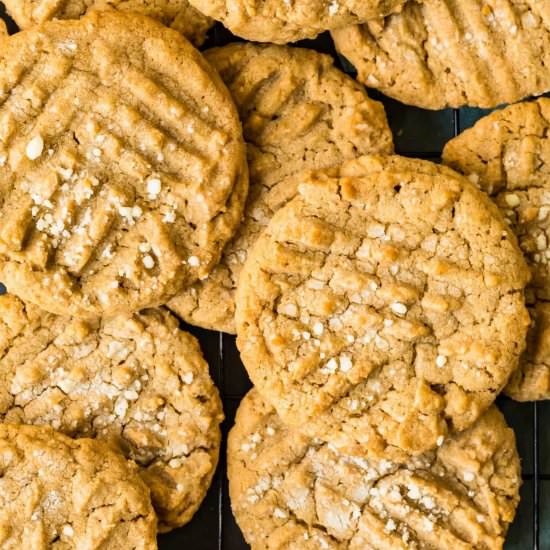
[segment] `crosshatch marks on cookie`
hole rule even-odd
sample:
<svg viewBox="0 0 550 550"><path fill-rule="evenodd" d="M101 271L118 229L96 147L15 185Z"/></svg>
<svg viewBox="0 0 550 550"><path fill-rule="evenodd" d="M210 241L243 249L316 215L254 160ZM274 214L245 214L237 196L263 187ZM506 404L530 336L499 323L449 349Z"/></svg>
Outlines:
<svg viewBox="0 0 550 550"><path fill-rule="evenodd" d="M2 485L0 493L0 543L3 548L23 548L42 549L55 547L70 548L101 548L112 550L131 547L135 550L156 550L156 518L151 504L149 491L139 476L136 466L102 442L90 439L73 440L46 426L31 426L0 424L0 474Z"/></svg>
<svg viewBox="0 0 550 550"><path fill-rule="evenodd" d="M528 347L522 358L520 367L513 375L505 391L515 399L524 401L550 398L550 276L549 271L550 255L550 142L548 135L550 124L550 99L542 98L536 101L519 103L493 113L481 119L473 126L448 143L443 152L443 162L469 177L473 182L490 195L502 212L517 237L521 248L532 272L532 280L526 292L526 300L531 312L532 324L528 337Z"/></svg>
<svg viewBox="0 0 550 550"><path fill-rule="evenodd" d="M472 549L502 548L508 527L514 518L519 501L520 465L514 434L494 405L469 429L446 440L434 451L396 461L385 459L374 460L362 455L346 455L330 445L301 435L284 424L270 406L266 405L255 389L242 400L228 443L228 469L231 503L236 519L253 550L268 548L287 548L344 550L383 549L408 550L427 547L447 550L451 548Z"/></svg>
<svg viewBox="0 0 550 550"><path fill-rule="evenodd" d="M50 314L11 295L0 296L0 420L5 423L48 425L71 437L93 437L106 441L140 466L140 474L150 489L153 502L159 518L159 529L164 532L183 525L190 520L200 505L212 480L217 464L221 437L220 424L223 419L222 405L197 341L189 334L180 330L176 319L165 309L148 309L132 316L118 316L108 320L88 322Z"/></svg>
<svg viewBox="0 0 550 550"><path fill-rule="evenodd" d="M429 109L469 106L493 108L503 103L511 103L532 95L540 95L550 89L550 13L547 3L536 0L460 0L450 2L436 0L409 0L400 13L359 25L335 30L332 34L337 48L357 69L360 81L403 103Z"/></svg>
<svg viewBox="0 0 550 550"><path fill-rule="evenodd" d="M8 12L22 29L26 29L53 19L78 19L93 10L102 11L112 9L128 12L133 12L151 17L180 32L194 44L199 47L204 41L207 33L214 21L191 6L187 0L3 0Z"/></svg>
<svg viewBox="0 0 550 550"><path fill-rule="evenodd" d="M219 265L215 267L207 279L196 283L183 291L167 304L170 308L187 322L215 330L234 333L234 295L240 271L250 248L276 211L295 194L300 171L330 166L366 153L389 154L393 152L392 137L382 104L369 98L363 87L334 66L332 58L307 49L268 45L232 44L224 47L208 50L205 57L219 73L231 92L239 111L247 144L250 176L250 190L242 222L235 237L226 246Z"/></svg>
<svg viewBox="0 0 550 550"><path fill-rule="evenodd" d="M0 205L3 222L0 232L0 277L9 290L55 313L88 316L132 310L161 303L183 287L208 274L240 220L248 185L245 151L238 116L225 87L197 51L174 32L144 17L108 12L88 16L79 21L52 22L9 38L0 58L0 162L3 166L0 183Z"/></svg>
<svg viewBox="0 0 550 550"><path fill-rule="evenodd" d="M242 272L237 293L237 345L252 381L285 422L350 452L366 452L378 456L402 452L419 453L433 447L450 432L467 429L501 392L524 349L528 321L523 292L530 276L515 239L495 205L464 177L449 169L424 161L394 157L365 156L330 170L319 170L302 180L298 196L277 212L252 250Z"/></svg>

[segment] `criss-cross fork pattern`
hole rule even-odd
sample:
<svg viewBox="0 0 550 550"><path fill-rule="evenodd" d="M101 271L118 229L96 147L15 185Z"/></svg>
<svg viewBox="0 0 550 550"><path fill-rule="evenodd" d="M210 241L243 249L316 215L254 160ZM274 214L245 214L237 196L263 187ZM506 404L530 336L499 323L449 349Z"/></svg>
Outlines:
<svg viewBox="0 0 550 550"><path fill-rule="evenodd" d="M515 430L522 461L524 484L522 490L522 499L516 520L511 529L506 549L517 550L545 548L544 543L548 544L550 527L545 521L550 493L550 439L546 435L547 420L550 416L550 406L546 403L516 403L506 398L496 401ZM398 152L410 156L437 160L445 143L486 113L472 109L448 110L434 113L405 107L385 98L380 98L384 102L391 123ZM224 448L221 463L215 480L203 505L191 523L184 528L163 536L159 540L161 550L175 550L189 545L195 550L243 550L248 549L232 516L225 477ZM226 417L225 437L232 424L235 412L241 399L251 386L240 359L232 336L186 326L198 337L211 369L211 373L222 395ZM346 72L352 73L352 69L342 58L338 58L328 35L324 35L306 45L323 52L333 54ZM218 25L213 31L207 46L220 46L232 41L233 37ZM16 28L8 20L8 26L13 32ZM5 17L1 2L0 16Z"/></svg>
<svg viewBox="0 0 550 550"><path fill-rule="evenodd" d="M41 44L35 36L32 54L26 53L22 60L7 60L0 87L0 152L1 176L0 211L3 221L0 231L0 247L10 260L6 273L12 278L24 273L23 281L35 281L40 271L39 283L49 284L51 278L61 294L71 294L77 287L84 309L127 299L155 303L175 292L175 279L185 282L204 275L218 255L229 227L237 221L239 209L230 204L242 187L240 147L225 116L225 128L215 120L216 103L225 99L220 91L214 101L201 95L199 83L208 81L208 72L197 64L190 69L191 85L177 88L170 81L170 68L146 55L138 67L127 59L120 63L112 45L101 39L93 40L91 63L83 64L78 51L80 45L70 40ZM107 287L99 293L91 290L101 285Z"/></svg>

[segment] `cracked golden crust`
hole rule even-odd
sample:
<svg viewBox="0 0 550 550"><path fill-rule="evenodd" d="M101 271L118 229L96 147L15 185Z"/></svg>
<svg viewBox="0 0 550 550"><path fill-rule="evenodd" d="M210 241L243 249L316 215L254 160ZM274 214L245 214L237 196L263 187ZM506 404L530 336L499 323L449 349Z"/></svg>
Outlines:
<svg viewBox="0 0 550 550"><path fill-rule="evenodd" d="M248 187L245 145L238 115L227 89L201 55L179 34L144 16L111 12L92 13L77 21L52 21L8 38L0 54L0 213L3 221L0 231L0 278L11 291L53 313L89 318L130 312L164 303L181 289L206 276L219 260L224 244L232 237L241 218Z"/></svg>
<svg viewBox="0 0 550 550"><path fill-rule="evenodd" d="M528 318L522 293L530 275L515 239L495 205L470 182L452 170L428 162L398 157L364 156L331 170L319 170L300 180L299 195L277 212L251 252L240 277L236 303L237 345L252 382L286 422L347 451L391 456L399 452L419 453L434 447L442 435L469 427L501 392L524 349Z"/></svg>
<svg viewBox="0 0 550 550"><path fill-rule="evenodd" d="M140 466L141 476L149 487L162 532L180 526L190 520L202 501L211 482L218 460L221 434L219 426L223 418L222 405L197 341L189 334L179 330L177 320L165 310L147 310L130 317L121 317L91 323L49 314L10 295L0 296L0 422L29 424L47 424L71 437L93 437L106 441Z"/></svg>
<svg viewBox="0 0 550 550"><path fill-rule="evenodd" d="M207 278L184 290L168 303L168 307L189 323L215 330L234 333L234 295L240 271L249 250L276 210L295 194L296 174L306 169L323 168L366 153L388 154L393 152L392 137L382 105L368 97L363 87L334 67L332 59L316 52L299 48L245 44L235 44L206 51L206 58L220 74L237 104L247 144L250 175L250 191L242 222L235 237L226 246L220 263Z"/></svg>
<svg viewBox="0 0 550 550"><path fill-rule="evenodd" d="M95 10L102 11L111 9L142 14L153 18L181 33L198 47L205 42L207 32L215 22L191 6L187 0L4 0L7 11L21 29L26 29L53 19L78 19L90 11Z"/></svg>
<svg viewBox="0 0 550 550"><path fill-rule="evenodd" d="M311 549L354 550L410 550L426 547L443 550L501 549L509 525L515 516L521 483L520 464L513 433L496 407L492 406L467 430L448 439L434 451L397 461L369 459L363 455L350 456L338 452L334 447L307 437L283 424L274 410L263 401L256 390L252 390L242 401L228 439L228 474L232 508L238 523L253 550Z"/></svg>
<svg viewBox="0 0 550 550"><path fill-rule="evenodd" d="M452 2L437 0L409 0L400 13L387 18L332 31L337 49L358 69L358 80L404 103L430 109L469 106L493 108L503 103L511 103L528 96L539 95L550 90L550 5L538 0L456 0Z"/></svg>
<svg viewBox="0 0 550 550"><path fill-rule="evenodd" d="M405 0L258 0L190 0L190 3L203 13L221 22L234 34L252 41L284 44L307 38L314 38L321 32L365 21L369 19L383 16L401 9Z"/></svg>
<svg viewBox="0 0 550 550"><path fill-rule="evenodd" d="M129 549L147 550L156 549L156 519L150 500L149 490L140 478L136 466L101 442L88 439L73 440L47 427L19 426L0 424L0 545L4 548L31 548L35 550L46 550L52 548L81 548L115 550Z"/></svg>
<svg viewBox="0 0 550 550"><path fill-rule="evenodd" d="M443 162L467 176L491 196L504 215L517 237L533 276L532 281L526 292L527 303L532 317L532 325L529 332L527 349L521 360L520 367L514 374L505 391L516 400L524 401L550 398L550 234L550 141L548 134L550 127L550 99L542 98L536 101L517 104L495 112L479 120L474 127L465 131L447 144L443 152Z"/></svg>

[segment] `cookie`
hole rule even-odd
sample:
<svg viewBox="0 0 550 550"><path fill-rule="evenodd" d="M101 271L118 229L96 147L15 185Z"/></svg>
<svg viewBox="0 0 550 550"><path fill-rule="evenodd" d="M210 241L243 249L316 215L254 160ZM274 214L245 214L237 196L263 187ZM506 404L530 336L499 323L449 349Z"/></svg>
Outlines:
<svg viewBox="0 0 550 550"><path fill-rule="evenodd" d="M435 450L403 461L372 460L363 455L346 456L330 445L302 435L283 424L273 409L264 403L253 389L241 403L228 443L228 469L231 504L237 521L253 550L274 549L403 550L422 548L502 549L508 525L513 521L519 500L520 462L513 433L496 407L492 406L471 428L450 438Z"/></svg>
<svg viewBox="0 0 550 550"><path fill-rule="evenodd" d="M63 0L3 0L8 12L21 29L26 29L52 19L78 19L89 11L96 10L117 9L123 11L139 13L151 17L180 32L197 46L203 45L207 32L215 22L191 6L187 0Z"/></svg>
<svg viewBox="0 0 550 550"><path fill-rule="evenodd" d="M489 193L503 213L518 238L520 246L534 277L526 295L533 323L528 338L528 347L521 361L520 367L513 375L505 391L513 398L522 401L550 398L550 252L549 248L550 230L550 141L548 134L550 127L550 99L542 98L537 101L517 104L491 114L478 121L474 126L449 142L443 150L443 161L467 176L483 190Z"/></svg>
<svg viewBox="0 0 550 550"><path fill-rule="evenodd" d="M240 277L236 300L237 347L253 383L286 423L329 442L348 453L390 457L395 452L420 453L434 447L447 433L466 429L487 409L506 383L524 349L529 319L522 292L530 276L514 236L494 204L462 175L429 162L394 156L365 156L333 169L320 170L300 179L299 195L277 212L252 249Z"/></svg>
<svg viewBox="0 0 550 550"><path fill-rule="evenodd" d="M8 31L5 23L1 18L0 20L0 39L8 36Z"/></svg>
<svg viewBox="0 0 550 550"><path fill-rule="evenodd" d="M141 477L149 487L162 532L187 523L200 505L209 487L217 464L220 444L220 424L223 418L221 403L197 342L191 335L179 330L177 320L165 310L148 310L130 317L117 317L99 322L86 322L49 314L10 295L0 296L0 421L9 423L47 424L71 437L95 437L105 441L139 465Z"/></svg>
<svg viewBox="0 0 550 550"><path fill-rule="evenodd" d="M226 87L198 52L177 33L143 16L113 12L92 13L78 21L53 21L9 37L0 53L0 216L0 279L11 292L53 313L87 318L125 313L164 303L181 289L206 276L219 259L225 242L233 236L242 215L248 185L245 147L238 115Z"/></svg>
<svg viewBox="0 0 550 550"><path fill-rule="evenodd" d="M403 103L429 109L469 106L492 108L502 103L510 103L531 95L539 95L550 89L550 34L547 23L549 15L547 5L539 0L512 0L505 2L498 0L460 0L450 3L437 0L409 0L399 14L364 24L336 30L332 33L337 49L356 67L360 81Z"/></svg>
<svg viewBox="0 0 550 550"><path fill-rule="evenodd" d="M323 31L362 22L371 18L380 17L401 9L405 0L266 0L260 2L245 0L189 0L192 5L208 16L221 22L234 34L252 41L284 44L307 38L313 38Z"/></svg>
<svg viewBox="0 0 550 550"><path fill-rule="evenodd" d="M107 550L120 550L131 548L138 550L156 549L156 521L148 490L138 474L136 466L103 443L89 439L73 440L47 427L20 426L0 424L0 545L4 548L29 548L36 549L61 548L101 548Z"/></svg>
<svg viewBox="0 0 550 550"><path fill-rule="evenodd" d="M382 105L370 99L360 85L333 66L332 58L311 50L278 46L264 46L249 44L234 44L205 52L207 59L220 74L235 99L243 125L247 145L250 176L250 190L243 221L234 238L226 247L220 263L206 279L183 291L167 305L188 323L234 334L234 294L239 274L248 251L275 211L295 194L296 174L303 170L326 167L366 153L393 153L392 137Z"/></svg>

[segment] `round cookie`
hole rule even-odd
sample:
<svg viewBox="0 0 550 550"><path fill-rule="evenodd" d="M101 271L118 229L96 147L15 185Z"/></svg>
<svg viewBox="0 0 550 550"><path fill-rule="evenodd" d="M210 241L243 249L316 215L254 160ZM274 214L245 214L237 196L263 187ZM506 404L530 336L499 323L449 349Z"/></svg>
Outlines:
<svg viewBox="0 0 550 550"><path fill-rule="evenodd" d="M225 242L233 235L242 215L248 184L245 147L238 115L226 87L198 52L177 33L144 16L114 12L94 12L78 21L52 21L7 38L0 54L0 238L0 279L13 293L54 313L88 318L130 312L165 302L182 288L207 275L219 259Z"/></svg>
<svg viewBox="0 0 550 550"><path fill-rule="evenodd" d="M515 239L495 205L468 180L448 168L427 162L394 156L365 156L333 169L320 170L300 179L299 195L277 212L254 246L241 273L236 300L237 343L244 364L255 386L277 411L283 421L352 454L367 453L388 458L395 452L419 453L432 448L450 432L466 430L487 409L505 385L525 347L525 337L529 320L522 293L530 275Z"/></svg>
<svg viewBox="0 0 550 550"><path fill-rule="evenodd" d="M491 196L503 213L518 238L520 246L532 271L533 279L526 293L527 301L533 322L528 335L528 347L520 363L520 367L513 375L505 391L516 400L524 401L550 398L550 228L550 141L548 134L550 127L550 99L542 98L537 101L517 104L495 112L479 120L474 126L449 142L443 150L443 161L468 177Z"/></svg>
<svg viewBox="0 0 550 550"><path fill-rule="evenodd" d="M207 59L220 74L233 96L239 111L247 144L250 175L250 190L243 221L232 241L226 246L220 263L207 278L184 290L168 303L168 307L189 323L211 329L234 333L234 296L239 274L249 249L276 210L295 194L295 175L303 170L330 166L366 153L393 153L392 137L382 105L368 97L363 87L334 67L332 58L307 49L247 44L233 44L205 52Z"/></svg>
<svg viewBox="0 0 550 550"><path fill-rule="evenodd" d="M149 491L138 475L137 467L103 443L88 439L73 440L47 427L20 426L0 424L0 545L4 548L44 549L49 548L101 548L107 550L121 550L125 549L146 550L156 549L156 518L151 504Z"/></svg>
<svg viewBox="0 0 550 550"><path fill-rule="evenodd" d="M95 437L105 441L139 465L141 476L149 487L162 532L187 523L200 505L210 485L218 460L221 435L219 425L223 419L222 406L197 342L191 335L179 330L177 320L165 310L148 310L130 317L118 317L100 322L88 322L55 316L23 302L11 295L0 296L0 421L9 423L47 424L71 437Z"/></svg>
<svg viewBox="0 0 550 550"><path fill-rule="evenodd" d="M511 103L528 96L542 94L550 89L550 31L547 24L548 16L547 4L538 0L511 0L505 3L498 0L457 0L450 3L437 0L409 0L399 14L333 31L333 38L337 48L358 70L358 80L403 103L429 109L469 106L493 108L503 103Z"/></svg>
<svg viewBox="0 0 550 550"><path fill-rule="evenodd" d="M189 0L191 4L203 13L221 22L234 34L252 41L284 44L307 38L314 38L321 32L365 21L369 19L384 16L400 9L405 0L264 0L260 2L245 0Z"/></svg>
<svg viewBox="0 0 550 550"><path fill-rule="evenodd" d="M189 4L188 0L61 0L4 0L6 9L21 29L26 29L53 19L78 19L89 11L98 10L117 9L122 11L139 13L151 17L180 32L194 44L198 47L204 43L208 31L214 23L212 19L204 15Z"/></svg>
<svg viewBox="0 0 550 550"><path fill-rule="evenodd" d="M502 549L507 530L515 515L521 482L520 463L513 433L496 407L492 406L471 428L446 440L437 450L398 461L367 459L364 455L346 456L330 445L306 437L284 425L271 407L264 403L254 389L241 402L228 444L228 471L231 502L235 517L252 549L335 550L405 550L418 548L449 549Z"/></svg>

